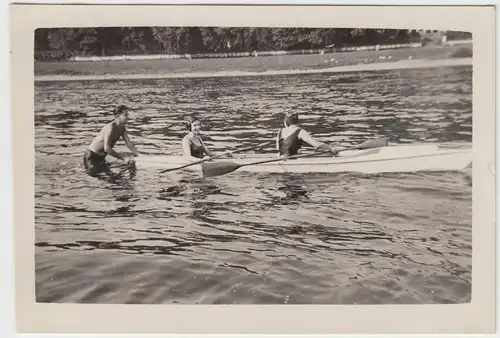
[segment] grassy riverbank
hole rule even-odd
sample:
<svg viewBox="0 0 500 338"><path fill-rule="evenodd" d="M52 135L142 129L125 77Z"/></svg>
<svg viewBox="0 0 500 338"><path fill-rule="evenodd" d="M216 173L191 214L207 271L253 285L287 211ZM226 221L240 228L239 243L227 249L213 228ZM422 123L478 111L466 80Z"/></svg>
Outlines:
<svg viewBox="0 0 500 338"><path fill-rule="evenodd" d="M198 73L236 72L250 72L257 73L273 71L314 70L329 69L336 67L375 64L406 60L435 60L452 59L462 57L470 57L472 53L472 45L460 45L462 46L430 47L375 51L364 51L326 54L298 55L212 59L198 59L188 60L184 59L164 60L135 60L121 61L35 62L35 76L93 76L148 75Z"/></svg>

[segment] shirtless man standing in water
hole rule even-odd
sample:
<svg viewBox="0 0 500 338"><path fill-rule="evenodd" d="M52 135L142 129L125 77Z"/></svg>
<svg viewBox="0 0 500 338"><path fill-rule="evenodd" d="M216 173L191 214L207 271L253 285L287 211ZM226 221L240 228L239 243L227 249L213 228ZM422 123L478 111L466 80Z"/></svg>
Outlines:
<svg viewBox="0 0 500 338"><path fill-rule="evenodd" d="M128 120L128 109L125 105L120 105L115 108L113 112L115 119L103 127L100 132L88 147L84 154L84 167L89 175L94 176L101 172L109 172L109 169L105 160L105 156L110 155L121 160L130 166L134 166L135 164L134 160L126 157L116 152L113 148L117 141L122 137L128 147L136 157L139 155L135 147L130 140L125 127Z"/></svg>

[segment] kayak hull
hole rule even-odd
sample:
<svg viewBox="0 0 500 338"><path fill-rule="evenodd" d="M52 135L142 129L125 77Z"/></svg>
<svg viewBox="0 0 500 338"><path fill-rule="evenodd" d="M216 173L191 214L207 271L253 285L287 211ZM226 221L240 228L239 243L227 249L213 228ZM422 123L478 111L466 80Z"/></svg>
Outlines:
<svg viewBox="0 0 500 338"><path fill-rule="evenodd" d="M373 149L350 151L343 151L337 157L325 156L308 157L241 167L236 171L247 172L276 173L325 173L348 172L371 173L396 172L439 171L461 170L471 165L472 161L472 148L444 147L432 144L428 145L391 146ZM152 155L137 158L138 167L152 167L160 169L177 167L189 163L181 156L162 156ZM273 154L235 154L233 158L216 159L212 161L228 161L240 164L246 164L264 160L278 158ZM201 171L202 165L198 164L182 169L192 171Z"/></svg>

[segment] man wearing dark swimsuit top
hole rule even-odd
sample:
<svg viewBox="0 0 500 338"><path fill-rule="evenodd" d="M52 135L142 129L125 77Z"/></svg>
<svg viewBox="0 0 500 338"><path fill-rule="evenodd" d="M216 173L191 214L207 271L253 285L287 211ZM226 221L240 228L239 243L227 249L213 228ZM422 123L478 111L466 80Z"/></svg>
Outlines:
<svg viewBox="0 0 500 338"><path fill-rule="evenodd" d="M113 112L115 119L103 127L99 133L94 139L84 154L84 166L90 176L94 176L101 172L108 172L109 170L104 158L109 155L121 160L130 165L135 165L134 161L116 152L113 148L119 139L123 138L127 146L132 152L134 156L140 156L132 143L129 137L125 127L128 120L128 109L125 105L120 105L115 108Z"/></svg>
<svg viewBox="0 0 500 338"><path fill-rule="evenodd" d="M299 121L298 113L294 112L290 112L286 114L284 122L285 127L279 130L276 140L276 144L279 156L287 157L297 155L298 151L302 146L303 142L305 142L312 146L317 150L323 150L331 152L334 156L338 154L338 150L314 139L308 132L297 125Z"/></svg>

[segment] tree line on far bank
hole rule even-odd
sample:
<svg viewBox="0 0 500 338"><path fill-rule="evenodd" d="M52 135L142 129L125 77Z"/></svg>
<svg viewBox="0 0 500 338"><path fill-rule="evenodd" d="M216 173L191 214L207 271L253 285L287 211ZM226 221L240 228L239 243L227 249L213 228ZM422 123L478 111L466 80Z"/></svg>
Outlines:
<svg viewBox="0 0 500 338"><path fill-rule="evenodd" d="M296 28L246 28L240 27L232 28L210 27L104 27L100 28L66 28L36 29L35 34L35 60L63 60L75 56L102 56L152 54L186 54L209 53L229 53L271 51L281 50L290 51L294 50L323 48L334 45L336 47L422 42L423 33L413 30L371 29ZM472 34L464 32L446 32L448 39L470 39ZM439 35L440 31L433 34Z"/></svg>

